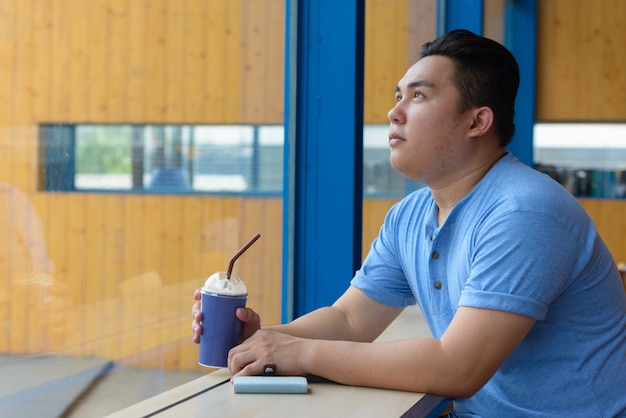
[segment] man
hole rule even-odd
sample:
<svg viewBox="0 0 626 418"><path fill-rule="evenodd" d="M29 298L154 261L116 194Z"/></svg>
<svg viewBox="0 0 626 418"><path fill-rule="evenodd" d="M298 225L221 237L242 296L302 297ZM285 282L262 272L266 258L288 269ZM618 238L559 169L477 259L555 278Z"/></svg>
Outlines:
<svg viewBox="0 0 626 418"><path fill-rule="evenodd" d="M229 368L234 375L260 375L265 364L275 364L278 372L287 375L315 374L345 384L425 392L455 399L451 417L626 416L626 298L616 266L589 217L571 194L546 175L524 165L504 149L513 136L514 103L519 83L519 69L513 56L500 44L463 30L450 32L422 47L419 61L409 69L396 88L396 103L389 113L390 127L389 140L391 165L403 175L428 186L409 195L391 209L360 270L355 275L348 290L332 305L301 317L288 324L261 328L259 316L249 309L238 309L237 316L245 323L241 344L229 352ZM404 307L418 302L434 336L386 343L370 344L399 314ZM195 342L201 332L198 303L193 306Z"/></svg>

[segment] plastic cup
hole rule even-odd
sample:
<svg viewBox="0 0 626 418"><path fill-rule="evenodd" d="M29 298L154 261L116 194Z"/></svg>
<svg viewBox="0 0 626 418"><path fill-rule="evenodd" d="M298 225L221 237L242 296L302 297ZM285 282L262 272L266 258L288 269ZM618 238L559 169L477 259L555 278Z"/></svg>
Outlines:
<svg viewBox="0 0 626 418"><path fill-rule="evenodd" d="M217 272L207 279L201 290L202 334L200 334L198 363L203 366L218 368L226 367L229 350L238 344L242 323L236 316L236 310L240 307L245 307L247 299L247 289L241 277L232 272L227 280L227 272Z"/></svg>

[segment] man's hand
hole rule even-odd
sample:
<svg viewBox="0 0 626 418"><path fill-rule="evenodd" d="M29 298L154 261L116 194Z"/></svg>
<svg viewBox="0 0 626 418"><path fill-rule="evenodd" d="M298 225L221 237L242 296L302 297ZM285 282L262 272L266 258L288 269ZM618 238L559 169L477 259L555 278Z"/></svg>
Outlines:
<svg viewBox="0 0 626 418"><path fill-rule="evenodd" d="M236 315L243 323L243 324L240 336L240 342L246 340L260 328L260 316L250 308L237 308ZM193 343L199 343L202 332L202 328L201 323L202 319L202 313L200 307L201 294L200 289L196 289L193 296L196 301L192 307L192 318Z"/></svg>
<svg viewBox="0 0 626 418"><path fill-rule="evenodd" d="M280 375L304 375L309 373L304 362L305 358L302 354L307 340L271 330L261 329L239 345L230 350L228 360L228 366L233 376L254 375L262 374L264 365L270 364L277 365L276 373Z"/></svg>

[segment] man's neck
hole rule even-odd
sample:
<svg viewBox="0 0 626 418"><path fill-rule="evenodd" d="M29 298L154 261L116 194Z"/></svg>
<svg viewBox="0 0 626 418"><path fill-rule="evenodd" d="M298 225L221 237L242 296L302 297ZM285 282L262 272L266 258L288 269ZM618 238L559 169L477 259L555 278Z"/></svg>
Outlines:
<svg viewBox="0 0 626 418"><path fill-rule="evenodd" d="M500 153L493 153L490 157L478 161L474 164L469 165L466 169L462 171L458 177L443 187L439 188L431 188L432 195L438 207L438 224L442 225L445 221L458 202L469 193L502 157L507 154L504 150Z"/></svg>

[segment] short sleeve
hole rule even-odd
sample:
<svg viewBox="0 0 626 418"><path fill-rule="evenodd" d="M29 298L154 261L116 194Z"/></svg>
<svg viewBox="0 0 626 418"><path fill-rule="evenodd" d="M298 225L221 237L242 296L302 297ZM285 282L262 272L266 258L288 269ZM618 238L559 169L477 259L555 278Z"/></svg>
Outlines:
<svg viewBox="0 0 626 418"><path fill-rule="evenodd" d="M474 242L475 248L469 277L461 294L459 305L500 310L517 313L539 320L543 319L547 313L548 307L564 289L571 274L576 251L575 246L579 244L574 228L568 228L555 217L540 213L520 211L505 214L492 221L485 224L476 235Z"/></svg>

